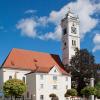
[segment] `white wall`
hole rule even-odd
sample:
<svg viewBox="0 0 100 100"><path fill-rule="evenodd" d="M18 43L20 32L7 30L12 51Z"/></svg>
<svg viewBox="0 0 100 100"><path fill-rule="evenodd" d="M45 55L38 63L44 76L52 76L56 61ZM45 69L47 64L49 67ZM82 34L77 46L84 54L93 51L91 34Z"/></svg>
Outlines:
<svg viewBox="0 0 100 100"><path fill-rule="evenodd" d="M60 73L56 72L57 74L49 72L48 74L46 73L38 73L34 74L36 73L32 73L26 76L28 77L27 80L28 78L27 82L28 81L27 85L28 83L28 91L29 89L31 93L32 91L33 93L30 94L35 94L34 92L33 91L34 86L36 85L36 95L35 95L36 97L37 98L33 100L40 100L40 95L44 95L44 100L50 100L52 99L48 96L53 93L54 93L58 96L59 100L65 100L64 94L65 94L67 90L66 87L67 85L69 90L71 87L71 77L69 76L63 75ZM53 80L53 76L56 75L57 75L57 80ZM57 85L57 89L53 89L53 85ZM41 79L41 74L43 75L43 79ZM41 84L43 84L43 88L41 88ZM36 81L35 79L34 77L36 77Z"/></svg>
<svg viewBox="0 0 100 100"><path fill-rule="evenodd" d="M26 79L26 75L24 74L31 72L28 70L24 70L12 69L8 68L10 69L6 68L3 68L2 72L3 70L3 82L7 82L5 81L9 80L9 76L12 76L12 78L15 78L15 74L16 74L16 78L19 79L21 79L22 80L24 76Z"/></svg>

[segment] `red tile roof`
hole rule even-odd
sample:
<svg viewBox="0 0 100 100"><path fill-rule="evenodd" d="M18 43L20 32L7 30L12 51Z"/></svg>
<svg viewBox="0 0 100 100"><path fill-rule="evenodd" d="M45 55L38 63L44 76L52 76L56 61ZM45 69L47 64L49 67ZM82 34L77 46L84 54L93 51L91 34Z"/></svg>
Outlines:
<svg viewBox="0 0 100 100"><path fill-rule="evenodd" d="M18 49L14 48L15 49L12 49L5 61L2 66L5 68L21 69L29 70L39 72L49 72L52 67L54 67L56 65L62 73L63 74L67 74L67 73L64 69L63 65L62 64L59 56L54 54L43 53L39 52L35 52L27 50Z"/></svg>

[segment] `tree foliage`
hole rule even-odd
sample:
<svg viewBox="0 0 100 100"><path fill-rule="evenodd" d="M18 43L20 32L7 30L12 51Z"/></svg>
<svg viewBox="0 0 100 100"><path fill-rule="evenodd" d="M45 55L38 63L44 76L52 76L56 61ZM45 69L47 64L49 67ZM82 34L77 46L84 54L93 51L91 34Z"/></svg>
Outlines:
<svg viewBox="0 0 100 100"><path fill-rule="evenodd" d="M4 95L7 96L13 96L17 97L22 95L26 90L26 86L24 82L22 80L16 79L13 79L9 80L5 82L3 87Z"/></svg>
<svg viewBox="0 0 100 100"><path fill-rule="evenodd" d="M100 82L100 64L95 64L96 71L97 71L96 76L95 80L96 78L96 83Z"/></svg>
<svg viewBox="0 0 100 100"><path fill-rule="evenodd" d="M91 95L96 95L97 90L96 89L95 87L87 86L85 87L81 90L81 94L86 95L84 96L89 97Z"/></svg>
<svg viewBox="0 0 100 100"><path fill-rule="evenodd" d="M66 93L65 92L65 97L73 96L77 96L77 92L76 89L68 89Z"/></svg>
<svg viewBox="0 0 100 100"><path fill-rule="evenodd" d="M74 74L77 76L79 76L79 75L84 77L88 77L91 78L92 76L93 74L94 76L94 68L95 70L94 65L94 56L90 53L89 53L87 49L83 49L79 50L76 48L76 51L75 56L73 56L70 62L70 63L72 67L72 71L75 73L75 72L79 74Z"/></svg>
<svg viewBox="0 0 100 100"><path fill-rule="evenodd" d="M87 49L83 49L79 50L76 48L75 52L76 50L75 56L72 57L70 61L71 68L70 66L71 70L70 68L72 75L72 81L74 81L74 87L76 82L77 86L77 90L79 95L82 95L80 93L81 89L83 89L88 83L89 85L89 80L91 77L95 77L96 70L94 66L94 61L95 63L94 56L90 53L89 53Z"/></svg>

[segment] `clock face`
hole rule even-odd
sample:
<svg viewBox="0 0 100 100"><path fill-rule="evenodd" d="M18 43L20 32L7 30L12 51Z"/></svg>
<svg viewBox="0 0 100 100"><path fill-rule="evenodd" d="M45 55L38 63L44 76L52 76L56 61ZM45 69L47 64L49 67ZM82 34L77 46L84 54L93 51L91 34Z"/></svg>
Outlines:
<svg viewBox="0 0 100 100"><path fill-rule="evenodd" d="M77 34L76 33L76 29L73 25L71 28L71 33Z"/></svg>

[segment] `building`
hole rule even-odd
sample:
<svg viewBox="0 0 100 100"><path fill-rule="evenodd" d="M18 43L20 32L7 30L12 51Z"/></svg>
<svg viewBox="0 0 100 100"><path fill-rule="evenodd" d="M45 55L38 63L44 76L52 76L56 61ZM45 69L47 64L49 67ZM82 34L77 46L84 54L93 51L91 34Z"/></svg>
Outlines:
<svg viewBox="0 0 100 100"><path fill-rule="evenodd" d="M68 65L72 56L75 55L75 48L81 49L80 48L80 41L79 26L79 18L73 14L70 10L69 8L68 14L67 12L65 19L64 17L64 20L63 18L61 22L62 32L62 61L65 66Z"/></svg>
<svg viewBox="0 0 100 100"><path fill-rule="evenodd" d="M28 83L27 98L31 99L32 97L33 99L34 100L51 100L50 96L51 94L55 94L58 98L60 100L65 100L65 98L64 94L66 93L67 89L70 89L71 87L71 76L67 73L62 70L60 70L58 66L57 67L56 65L46 70L43 68L42 70L41 68L36 71L37 72L32 72L26 75L27 76L26 79L27 84L26 82L27 85Z"/></svg>
<svg viewBox="0 0 100 100"><path fill-rule="evenodd" d="M58 55L45 53L29 51L27 50L17 49L13 48L2 65L1 69L0 70L0 77L1 75L0 83L0 87L2 87L3 83L8 80L14 78L20 79L24 81L27 85L28 87L26 95L27 98L31 98L34 97L34 99L32 100L48 100L50 99L49 95L53 93L55 93L58 97L59 98L64 98L64 93L65 95L66 90L71 88L71 78L70 74L69 74L65 71L59 56Z"/></svg>

